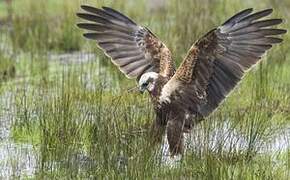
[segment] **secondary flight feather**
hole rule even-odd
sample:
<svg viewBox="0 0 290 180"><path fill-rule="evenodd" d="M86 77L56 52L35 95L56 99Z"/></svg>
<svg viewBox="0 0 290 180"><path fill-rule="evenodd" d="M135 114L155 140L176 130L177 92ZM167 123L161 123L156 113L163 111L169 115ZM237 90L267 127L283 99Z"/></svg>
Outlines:
<svg viewBox="0 0 290 180"><path fill-rule="evenodd" d="M282 23L282 19L264 19L274 11L271 8L254 13L252 8L241 11L216 28L210 31L193 44L177 71L170 50L148 28L138 25L132 20L116 10L106 7L98 8L84 5L80 7L85 11L76 15L88 22L78 23L78 27L90 31L83 35L89 39L95 40L99 46L111 59L111 61L129 78L137 79L140 92L148 91L150 95L156 114L156 118L153 128L153 134L159 140L165 127L170 151L173 156L183 152L183 137L185 133L190 131L194 123L203 119L213 112L226 97L242 78L247 71L260 60L263 54L275 44L282 42L280 35L285 34L286 30L274 27Z"/></svg>

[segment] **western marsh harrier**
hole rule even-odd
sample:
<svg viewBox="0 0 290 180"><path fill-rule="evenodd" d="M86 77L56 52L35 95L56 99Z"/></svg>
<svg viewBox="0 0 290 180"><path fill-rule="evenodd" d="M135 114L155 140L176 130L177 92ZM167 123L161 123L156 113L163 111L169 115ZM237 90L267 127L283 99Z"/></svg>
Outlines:
<svg viewBox="0 0 290 180"><path fill-rule="evenodd" d="M262 19L271 14L273 10L269 9L253 13L253 9L247 9L238 13L216 28L211 30L192 45L183 61L176 71L170 50L147 28L139 25L129 18L117 11L108 7L96 8L84 5L80 7L86 12L76 14L81 18L90 22L86 23L79 23L78 27L91 31L84 34L85 37L96 41L99 46L119 69L123 73L129 78L136 79L141 92L148 91L150 95L156 114L156 120L153 127L155 133L161 132L166 126L167 137L169 144L169 148L172 156L183 152L183 134L190 131L194 122L198 122L213 112L243 77L246 72L261 59L261 56L275 44L283 42L278 36L287 32L285 30L272 27L282 23L282 19Z"/></svg>

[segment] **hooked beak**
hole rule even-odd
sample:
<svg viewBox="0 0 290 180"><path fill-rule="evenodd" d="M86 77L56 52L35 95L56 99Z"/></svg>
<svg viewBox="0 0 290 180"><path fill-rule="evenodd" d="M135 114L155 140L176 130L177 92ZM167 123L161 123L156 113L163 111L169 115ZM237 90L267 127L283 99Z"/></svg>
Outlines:
<svg viewBox="0 0 290 180"><path fill-rule="evenodd" d="M139 87L139 91L142 95L146 89L146 87L142 86Z"/></svg>
<svg viewBox="0 0 290 180"><path fill-rule="evenodd" d="M138 86L131 88L126 91L130 93L131 92L138 92L143 94L145 92L146 88L145 86Z"/></svg>

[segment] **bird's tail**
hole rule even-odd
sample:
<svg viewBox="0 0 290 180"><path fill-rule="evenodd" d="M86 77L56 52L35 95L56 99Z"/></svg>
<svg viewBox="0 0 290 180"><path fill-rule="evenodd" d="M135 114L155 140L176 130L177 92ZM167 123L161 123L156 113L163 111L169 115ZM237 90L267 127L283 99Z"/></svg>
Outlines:
<svg viewBox="0 0 290 180"><path fill-rule="evenodd" d="M173 119L173 120L168 121L167 126L167 137L169 145L169 149L172 157L173 156L176 155L181 154L183 153L184 139L183 131L184 127L184 121L180 121L180 120Z"/></svg>

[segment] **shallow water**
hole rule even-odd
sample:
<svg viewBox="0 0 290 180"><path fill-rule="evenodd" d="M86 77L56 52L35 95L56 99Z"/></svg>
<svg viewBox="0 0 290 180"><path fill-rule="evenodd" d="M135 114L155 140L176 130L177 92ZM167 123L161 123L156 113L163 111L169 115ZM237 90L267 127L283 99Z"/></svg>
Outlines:
<svg viewBox="0 0 290 180"><path fill-rule="evenodd" d="M38 151L38 148L30 144L23 144L15 143L11 136L10 131L13 118L13 107L12 94L6 92L1 97L1 105L6 104L6 108L2 109L0 120L0 177L24 176L29 177L34 175L38 171L40 162L39 161L41 155ZM204 136L209 136L210 138L209 143L207 148L214 150L219 148L222 143L224 152L229 151L233 148L237 148L236 151L242 151L248 144L247 140L239 133L230 129L226 125L221 129L216 129L210 132L210 136L204 134L202 129L197 126L192 134L187 134L185 142L186 146L186 151L193 151L197 153L205 148L203 142ZM277 135L270 143L262 144L262 148L259 149L258 153L268 153L285 152L289 147L290 128L285 128L284 132ZM68 163L75 167L80 171L87 171L96 162L93 160L84 151L75 154L69 159L59 162L49 162L50 169L58 168L63 163ZM170 157L168 150L168 144L165 137L164 142L160 150L161 156L161 163L165 166L171 167L173 168L178 165L181 159L181 156L173 158Z"/></svg>
<svg viewBox="0 0 290 180"><path fill-rule="evenodd" d="M37 145L35 145L24 143L17 143L13 140L11 132L12 125L15 118L15 113L16 109L13 94L7 89L0 97L0 103L1 107L0 118L0 177L4 178L11 177L17 177L21 176L28 177L33 177L42 168L41 163L42 156ZM248 147L249 141L239 132L228 125L229 120L224 123L213 130L207 132L199 125L196 126L191 134L187 134L185 142L186 146L186 151L192 151L195 153L202 153L203 150L208 149L215 151L222 147L224 152L229 152L235 149L235 151L243 151ZM51 170L56 169L64 165L69 164L68 166L74 167L77 171L85 173L95 166L96 162L83 148L82 150L76 150L67 160L65 157L60 161L51 161L45 165ZM269 154L281 153L286 152L289 148L290 127L284 127L284 129L273 135L269 141L265 142L260 142L259 147L255 152L262 154L264 153ZM48 55L49 62L59 62L64 65L89 63L97 59L93 54L77 53L71 54L60 54L62 55L52 54ZM161 164L165 166L174 168L178 165L182 158L181 156L173 158L170 157L168 150L168 144L165 136L160 152L156 158L161 158ZM91 89L95 88L93 78L93 76L99 76L106 73L106 79L113 81L113 78L108 78L106 68L99 68L100 70L95 73L87 74L81 76L86 84L86 89ZM123 168L127 166L128 157L119 156L116 161L118 167ZM12 80L13 81L17 81L20 79ZM30 88L28 85L26 88Z"/></svg>
<svg viewBox="0 0 290 180"><path fill-rule="evenodd" d="M249 145L249 141L240 133L230 128L226 122L222 128L217 128L209 132L209 134L205 134L203 129L198 125L194 128L190 134L185 134L184 140L185 146L185 151L191 151L197 153L203 153L203 151L209 149L213 152L218 152L222 148L223 152L239 152L246 151ZM276 135L268 141L261 141L254 145L259 149L254 149L255 153L260 154L270 154L274 156L276 153L280 154L285 153L289 150L290 146L290 126L289 126L276 133ZM164 165L171 167L175 167L181 160L181 156L179 156L172 158L169 152L169 146L165 135L162 146L160 152L162 156L161 161ZM210 138L205 141L208 143L204 143L206 136Z"/></svg>
<svg viewBox="0 0 290 180"><path fill-rule="evenodd" d="M5 108L2 108L0 114L1 114L0 119L0 177L24 176L33 176L36 170L37 160L37 152L31 144L19 144L15 143L11 137L11 128L15 109L13 107L13 101L12 94L6 91L0 98L0 102L2 106L5 105Z"/></svg>

